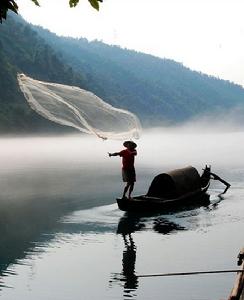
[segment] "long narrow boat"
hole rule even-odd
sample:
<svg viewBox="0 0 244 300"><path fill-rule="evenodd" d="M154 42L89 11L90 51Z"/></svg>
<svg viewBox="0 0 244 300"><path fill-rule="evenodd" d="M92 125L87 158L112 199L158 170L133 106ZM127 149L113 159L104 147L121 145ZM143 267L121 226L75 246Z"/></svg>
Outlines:
<svg viewBox="0 0 244 300"><path fill-rule="evenodd" d="M130 199L126 198L117 198L118 208L123 211L145 212L156 211L163 211L175 209L185 206L190 206L195 204L202 205L209 203L209 197L206 193L210 184L210 167L206 166L201 176L195 168L191 166L184 168L175 170L157 175L153 180L146 195L136 196Z"/></svg>

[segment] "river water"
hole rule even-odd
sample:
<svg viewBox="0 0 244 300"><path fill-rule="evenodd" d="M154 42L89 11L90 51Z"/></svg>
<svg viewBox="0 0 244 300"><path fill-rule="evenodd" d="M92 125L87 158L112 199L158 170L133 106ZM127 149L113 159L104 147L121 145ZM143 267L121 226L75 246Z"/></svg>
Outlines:
<svg viewBox="0 0 244 300"><path fill-rule="evenodd" d="M143 216L132 216L119 211L115 202L116 197L121 195L123 185L120 172L121 164L119 157L108 158L107 152L119 151L122 147L119 141L101 141L93 137L79 135L64 137L1 137L0 176L0 298L5 300L20 299L28 300L109 299L134 299L213 300L227 299L233 285L235 273L203 275L141 278L137 275L146 274L236 269L237 254L244 245L243 233L244 229L244 165L243 161L244 145L244 132L190 132L179 130L166 131L162 129L145 133L138 142L138 155L136 159L137 181L134 194L142 194L146 192L153 177L159 173L172 169L192 165L200 171L207 164L211 165L213 171L232 184L225 196L219 196L225 187L220 183L213 181L209 191L211 203L206 207L199 207L157 215Z"/></svg>

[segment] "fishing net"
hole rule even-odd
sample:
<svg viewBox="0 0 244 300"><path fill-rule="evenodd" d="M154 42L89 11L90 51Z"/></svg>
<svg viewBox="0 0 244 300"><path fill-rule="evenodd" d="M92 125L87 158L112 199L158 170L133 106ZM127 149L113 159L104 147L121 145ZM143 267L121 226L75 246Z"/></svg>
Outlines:
<svg viewBox="0 0 244 300"><path fill-rule="evenodd" d="M18 80L20 88L32 109L47 119L60 124L73 127L84 133L92 134L104 139L126 139L139 138L141 127L139 120L134 114L125 110L115 108L92 93L77 87L59 84L40 81L35 80L23 74L18 74Z"/></svg>

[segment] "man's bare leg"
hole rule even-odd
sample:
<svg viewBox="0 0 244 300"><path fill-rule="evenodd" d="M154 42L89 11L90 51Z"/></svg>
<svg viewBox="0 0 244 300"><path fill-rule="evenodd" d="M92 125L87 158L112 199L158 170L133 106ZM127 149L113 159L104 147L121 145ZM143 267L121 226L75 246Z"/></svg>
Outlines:
<svg viewBox="0 0 244 300"><path fill-rule="evenodd" d="M126 196L126 194L130 186L130 183L127 183L124 189L123 195L122 198L125 198Z"/></svg>
<svg viewBox="0 0 244 300"><path fill-rule="evenodd" d="M134 188L134 182L132 182L131 184L130 182L129 189L129 200L131 198L131 194Z"/></svg>

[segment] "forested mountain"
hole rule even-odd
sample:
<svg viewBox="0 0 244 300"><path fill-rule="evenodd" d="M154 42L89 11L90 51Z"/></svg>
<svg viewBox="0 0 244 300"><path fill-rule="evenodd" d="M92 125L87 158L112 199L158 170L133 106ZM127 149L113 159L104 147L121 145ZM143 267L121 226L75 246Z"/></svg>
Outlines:
<svg viewBox="0 0 244 300"><path fill-rule="evenodd" d="M52 33L39 27L35 27L40 35L44 37L47 42L63 54L64 60L74 68L77 72L92 73L95 80L104 89L99 91L103 97L112 103L119 100L119 104L142 116L145 114L146 119L168 120L173 122L185 120L194 115L203 113L219 109L229 108L239 104L244 105L244 89L240 86L234 84L228 81L220 80L214 77L190 70L181 64L169 59L162 59L149 55L125 49L115 46L110 46L98 41L89 42L85 39L78 39L59 37Z"/></svg>
<svg viewBox="0 0 244 300"><path fill-rule="evenodd" d="M1 66L0 71L0 133L23 132L34 132L39 131L43 132L50 131L65 130L63 127L48 121L38 115L30 109L23 95L18 86L17 79L17 73L22 72L40 80L52 81L62 83L81 86L85 86L81 75L76 75L70 66L64 64L52 48L26 23L19 18L14 18L9 16L8 21L2 24L0 30L0 62Z"/></svg>
<svg viewBox="0 0 244 300"><path fill-rule="evenodd" d="M22 72L37 79L79 86L93 92L114 106L127 109L137 114L144 125L168 124L186 120L194 116L219 109L223 110L232 108L238 105L244 106L244 89L227 81L220 80L191 70L178 63L171 60L159 58L114 46L110 46L98 41L89 42L85 39L77 39L61 37L41 28L29 24L19 17L11 16L0 28L0 61L1 65L0 74L0 132L7 132L48 131L59 130L60 126L53 124L42 118L30 110L18 87L16 79L16 72Z"/></svg>

